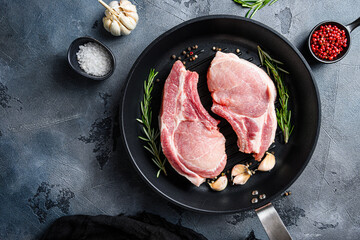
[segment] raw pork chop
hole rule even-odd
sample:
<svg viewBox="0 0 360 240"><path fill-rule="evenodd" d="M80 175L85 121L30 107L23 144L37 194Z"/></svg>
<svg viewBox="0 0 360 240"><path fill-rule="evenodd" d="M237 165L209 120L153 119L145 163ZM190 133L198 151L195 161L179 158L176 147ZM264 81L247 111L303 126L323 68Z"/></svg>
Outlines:
<svg viewBox="0 0 360 240"><path fill-rule="evenodd" d="M208 88L212 95L213 101L212 111L227 120L231 125L238 137L238 146L240 151L246 153L253 153L255 160L260 160L266 151L274 140L277 124L274 103L276 96L276 90L272 81L264 71L255 65L245 60L238 58L235 54L218 52L212 62L207 75Z"/></svg>
<svg viewBox="0 0 360 240"><path fill-rule="evenodd" d="M227 157L225 153L225 138L219 131L217 126L219 121L212 118L202 105L197 91L198 75L196 72L187 71L181 61L176 61L173 66L171 72L166 80L163 92L163 97L160 120L161 137L161 143L164 154L174 169L180 174L184 176L195 185L198 186L205 181L206 178L213 178L221 173L225 166Z"/></svg>

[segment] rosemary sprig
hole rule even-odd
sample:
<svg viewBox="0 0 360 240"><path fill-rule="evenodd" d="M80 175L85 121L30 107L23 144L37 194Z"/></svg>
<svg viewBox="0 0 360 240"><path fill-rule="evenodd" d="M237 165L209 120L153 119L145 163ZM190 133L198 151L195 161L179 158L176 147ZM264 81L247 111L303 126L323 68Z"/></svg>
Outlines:
<svg viewBox="0 0 360 240"><path fill-rule="evenodd" d="M143 130L144 136L139 136L139 140L140 139L146 142L146 145L144 145L144 148L149 151L152 155L152 161L156 164L159 169L157 173L158 178L162 170L165 175L168 175L165 168L166 158L162 158L161 155L162 150L161 145L159 139L160 134L159 130L151 127L152 116L151 103L152 98L151 93L153 89L154 84L154 80L158 73L159 72L155 72L155 69L151 69L147 80L144 81L144 96L142 101L140 104L142 119L135 119L143 125Z"/></svg>
<svg viewBox="0 0 360 240"><path fill-rule="evenodd" d="M242 5L242 7L250 8L248 12L246 13L245 17L252 18L256 12L265 6L270 2L269 6L273 4L279 0L232 0L235 2ZM250 12L251 13L250 17L249 16ZM251 12L252 10L252 14Z"/></svg>
<svg viewBox="0 0 360 240"><path fill-rule="evenodd" d="M291 112L288 108L289 93L287 88L282 80L281 72L288 74L290 73L278 66L284 64L277 60L272 58L269 54L264 51L258 46L258 52L259 56L262 66L265 66L270 77L272 75L275 80L278 93L278 98L280 103L280 107L276 109L277 122L283 133L285 143L287 143L292 132L295 126L291 126Z"/></svg>

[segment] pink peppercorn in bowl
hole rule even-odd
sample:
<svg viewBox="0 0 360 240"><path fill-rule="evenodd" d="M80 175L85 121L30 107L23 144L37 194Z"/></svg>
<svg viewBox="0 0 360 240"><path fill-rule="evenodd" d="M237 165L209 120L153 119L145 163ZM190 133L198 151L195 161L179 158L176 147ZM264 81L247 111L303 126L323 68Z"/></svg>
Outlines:
<svg viewBox="0 0 360 240"><path fill-rule="evenodd" d="M326 21L320 23L316 26L312 30L308 39L308 43L309 49L314 58L320 62L325 63L334 63L341 60L345 57L349 50L350 44L350 33L345 26L336 22Z"/></svg>
<svg viewBox="0 0 360 240"><path fill-rule="evenodd" d="M318 61L324 63L334 63L339 61L344 58L349 51L351 42L350 34L354 29L360 25L360 18L351 23L345 26L337 22L331 21L325 21L320 23L313 28L308 38L308 46L311 53L314 58Z"/></svg>
<svg viewBox="0 0 360 240"><path fill-rule="evenodd" d="M71 68L79 74L87 78L95 80L104 80L108 78L113 74L115 67L115 57L109 48L99 41L93 38L89 37L81 37L74 40L69 47L67 55L69 66L70 64Z"/></svg>

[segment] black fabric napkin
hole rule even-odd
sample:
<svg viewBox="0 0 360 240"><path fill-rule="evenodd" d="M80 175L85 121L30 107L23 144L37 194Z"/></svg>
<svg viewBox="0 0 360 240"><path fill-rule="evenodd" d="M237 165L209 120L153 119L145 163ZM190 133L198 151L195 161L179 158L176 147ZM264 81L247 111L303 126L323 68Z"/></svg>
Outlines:
<svg viewBox="0 0 360 240"><path fill-rule="evenodd" d="M207 240L204 236L190 229L167 222L163 217L144 212L134 216L126 216L122 215L116 216L104 216L106 215L93 216L79 215L62 217L56 220L49 228L41 239L42 240L99 240L110 240L114 239L119 240L135 240L139 239L160 240Z"/></svg>

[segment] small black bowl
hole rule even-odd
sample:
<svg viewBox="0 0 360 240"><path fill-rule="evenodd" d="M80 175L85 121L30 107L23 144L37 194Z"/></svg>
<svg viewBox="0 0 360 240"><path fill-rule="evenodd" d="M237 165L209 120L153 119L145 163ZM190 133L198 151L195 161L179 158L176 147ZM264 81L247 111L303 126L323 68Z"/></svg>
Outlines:
<svg viewBox="0 0 360 240"><path fill-rule="evenodd" d="M349 51L350 47L351 40L350 36L350 32L347 28L346 26L337 22L329 21L324 21L315 26L310 33L309 37L308 38L308 46L310 51L312 55L317 61L328 64L334 63L339 61L345 57ZM315 31L320 29L321 25L322 27L324 25L328 25L337 26L340 30L344 30L347 40L347 46L332 60L328 60L322 59L316 56L314 52L312 51L311 46L311 40L312 36Z"/></svg>
<svg viewBox="0 0 360 240"><path fill-rule="evenodd" d="M115 67L115 57L111 50L109 48L99 41L93 38L89 37L81 37L74 40L69 47L67 55L68 61L70 65L76 72L85 77L95 80L104 80L108 78L113 74ZM78 62L76 54L79 50L79 46L83 45L90 42L94 42L104 47L109 54L111 58L111 67L110 71L106 74L102 76L97 76L91 75L87 73L82 69L81 68L79 63Z"/></svg>

